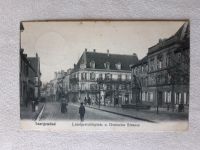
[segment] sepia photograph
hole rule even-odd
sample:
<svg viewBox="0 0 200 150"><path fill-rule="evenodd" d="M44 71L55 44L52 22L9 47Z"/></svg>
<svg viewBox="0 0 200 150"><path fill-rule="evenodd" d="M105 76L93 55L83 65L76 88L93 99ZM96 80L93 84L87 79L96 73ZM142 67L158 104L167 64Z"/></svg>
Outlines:
<svg viewBox="0 0 200 150"><path fill-rule="evenodd" d="M20 77L19 81L20 85L20 126L25 130L80 131L148 131L152 132L159 131L187 131L189 126L189 105L190 57L190 24L189 20L175 20L107 21L66 21L22 21L19 28L20 34L20 48L19 52L20 62Z"/></svg>

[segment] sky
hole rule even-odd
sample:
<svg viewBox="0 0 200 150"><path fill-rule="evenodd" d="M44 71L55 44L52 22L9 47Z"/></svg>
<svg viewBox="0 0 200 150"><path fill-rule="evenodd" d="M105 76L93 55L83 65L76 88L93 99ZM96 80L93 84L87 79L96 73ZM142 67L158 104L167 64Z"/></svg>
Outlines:
<svg viewBox="0 0 200 150"><path fill-rule="evenodd" d="M140 60L142 58L148 53L148 48L158 43L159 39L167 38L175 34L178 29L184 24L184 21L47 21L41 22L23 22L24 30L21 34L21 48L23 48L25 53L30 57L34 57L37 52L40 58L41 73L42 73L41 79L43 83L50 81L54 78L54 71L66 70L73 67L75 62L76 64L84 51L86 47L88 51L92 51L96 48L96 52L102 52L106 53L109 48L109 53L120 54L126 54L131 55L135 52Z"/></svg>

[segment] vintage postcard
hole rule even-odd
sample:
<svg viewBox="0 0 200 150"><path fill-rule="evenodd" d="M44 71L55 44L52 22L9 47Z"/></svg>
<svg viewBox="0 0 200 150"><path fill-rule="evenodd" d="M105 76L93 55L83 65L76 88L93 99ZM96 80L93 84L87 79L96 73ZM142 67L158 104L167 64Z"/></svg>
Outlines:
<svg viewBox="0 0 200 150"><path fill-rule="evenodd" d="M20 123L22 128L28 130L77 131L147 131L151 132L162 131L188 131L189 107L190 49L190 25L188 20L180 20L174 21L164 20L162 21L25 21L20 23L20 48L19 52L20 58Z"/></svg>

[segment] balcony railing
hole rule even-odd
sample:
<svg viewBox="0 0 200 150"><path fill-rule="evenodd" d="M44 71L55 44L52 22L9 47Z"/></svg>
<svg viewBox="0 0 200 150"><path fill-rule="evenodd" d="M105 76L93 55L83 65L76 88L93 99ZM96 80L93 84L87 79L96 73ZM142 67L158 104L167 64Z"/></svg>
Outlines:
<svg viewBox="0 0 200 150"><path fill-rule="evenodd" d="M98 78L97 81L99 83L127 83L125 82L130 83L131 81L131 79L120 79L122 78L117 79L105 78L106 79L100 78Z"/></svg>

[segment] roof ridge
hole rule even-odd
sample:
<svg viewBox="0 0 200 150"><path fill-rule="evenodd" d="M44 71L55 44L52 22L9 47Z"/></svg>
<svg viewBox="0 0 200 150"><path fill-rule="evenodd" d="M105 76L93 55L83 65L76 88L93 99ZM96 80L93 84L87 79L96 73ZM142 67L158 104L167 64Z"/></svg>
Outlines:
<svg viewBox="0 0 200 150"><path fill-rule="evenodd" d="M132 54L119 54L109 53L109 55L115 55L128 56L135 56ZM103 52L98 52L88 51L85 53L91 53L96 54L94 53L99 54L103 54L107 55L106 51L105 53Z"/></svg>

